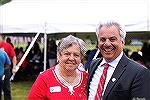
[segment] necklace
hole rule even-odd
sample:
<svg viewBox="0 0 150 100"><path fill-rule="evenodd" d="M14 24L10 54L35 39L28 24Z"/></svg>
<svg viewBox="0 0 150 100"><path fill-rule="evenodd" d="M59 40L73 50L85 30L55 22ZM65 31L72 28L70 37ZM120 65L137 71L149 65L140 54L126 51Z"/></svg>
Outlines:
<svg viewBox="0 0 150 100"><path fill-rule="evenodd" d="M75 95L73 94L74 90L75 89L73 89L75 85L76 87L77 83L78 85L81 79L81 74L77 69L76 71L77 75L76 73L75 79L74 77L71 81L71 83L66 80L67 78L68 77L64 77L60 70L60 67L57 65L56 64L55 71L57 76L61 83L62 83L66 86L67 86L69 90L67 91L70 92L70 95Z"/></svg>

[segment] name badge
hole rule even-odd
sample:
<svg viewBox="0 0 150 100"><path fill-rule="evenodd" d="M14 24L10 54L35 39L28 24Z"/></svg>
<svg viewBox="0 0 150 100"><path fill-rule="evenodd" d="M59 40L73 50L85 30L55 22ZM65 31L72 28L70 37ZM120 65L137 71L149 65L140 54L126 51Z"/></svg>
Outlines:
<svg viewBox="0 0 150 100"><path fill-rule="evenodd" d="M56 92L61 92L61 87L59 86L53 86L55 87L50 87L50 91L51 93Z"/></svg>

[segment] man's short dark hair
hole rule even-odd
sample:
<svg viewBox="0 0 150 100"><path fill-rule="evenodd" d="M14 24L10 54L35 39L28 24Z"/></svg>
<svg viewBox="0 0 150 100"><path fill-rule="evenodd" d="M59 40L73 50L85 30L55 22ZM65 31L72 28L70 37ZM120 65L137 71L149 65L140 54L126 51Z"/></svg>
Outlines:
<svg viewBox="0 0 150 100"><path fill-rule="evenodd" d="M0 37L1 35L3 39L5 39L5 35L0 33Z"/></svg>

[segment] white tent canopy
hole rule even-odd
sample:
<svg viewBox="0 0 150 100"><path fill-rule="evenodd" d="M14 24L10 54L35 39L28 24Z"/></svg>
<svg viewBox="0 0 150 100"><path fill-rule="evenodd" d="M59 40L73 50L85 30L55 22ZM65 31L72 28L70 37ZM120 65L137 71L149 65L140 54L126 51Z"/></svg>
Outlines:
<svg viewBox="0 0 150 100"><path fill-rule="evenodd" d="M126 26L126 30L129 31L149 31L150 29L150 21L149 23L150 17L149 13L150 9L150 4L149 0L14 0L0 7L0 33L38 33L36 32L45 33L49 33L70 32L95 32L96 25L101 21L108 19L116 19L118 20Z"/></svg>
<svg viewBox="0 0 150 100"><path fill-rule="evenodd" d="M129 32L134 31L150 31L150 4L149 0L14 0L0 7L0 33L37 33L37 34L34 40L29 47L29 48L25 54L25 55L21 61L23 61L26 56L33 45L37 37L38 37L39 33L45 33L45 41L47 38L46 34L54 33L73 32L95 32L96 27L99 22L104 20L111 19L118 20L126 26L126 30ZM46 68L46 49L45 49L44 64L44 71ZM46 40L45 42L45 48L46 48Z"/></svg>

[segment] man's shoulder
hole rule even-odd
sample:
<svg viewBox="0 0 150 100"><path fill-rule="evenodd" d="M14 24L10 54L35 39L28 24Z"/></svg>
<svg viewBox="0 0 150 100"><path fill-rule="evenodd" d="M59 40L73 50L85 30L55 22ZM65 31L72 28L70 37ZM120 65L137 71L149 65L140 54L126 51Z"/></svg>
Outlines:
<svg viewBox="0 0 150 100"><path fill-rule="evenodd" d="M93 59L90 65L89 70L90 71L94 69L96 68L94 67L96 67L101 63L102 59L103 58L96 58L98 59Z"/></svg>
<svg viewBox="0 0 150 100"><path fill-rule="evenodd" d="M10 44L6 42L2 42L1 46L5 48L10 47L8 48L13 48Z"/></svg>
<svg viewBox="0 0 150 100"><path fill-rule="evenodd" d="M3 51L0 47L0 52L3 53L4 53L4 49Z"/></svg>
<svg viewBox="0 0 150 100"><path fill-rule="evenodd" d="M91 66L95 66L93 65L98 64L102 61L102 58L95 58L97 59L93 59L91 63Z"/></svg>
<svg viewBox="0 0 150 100"><path fill-rule="evenodd" d="M0 49L0 54L4 55L8 55L7 54L3 49Z"/></svg>
<svg viewBox="0 0 150 100"><path fill-rule="evenodd" d="M131 59L129 59L128 67L126 68L130 68L128 69L135 71L148 70L145 66Z"/></svg>

